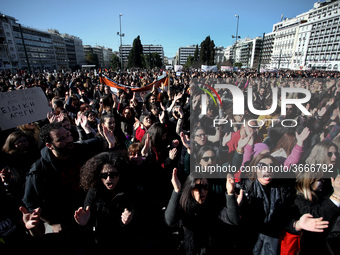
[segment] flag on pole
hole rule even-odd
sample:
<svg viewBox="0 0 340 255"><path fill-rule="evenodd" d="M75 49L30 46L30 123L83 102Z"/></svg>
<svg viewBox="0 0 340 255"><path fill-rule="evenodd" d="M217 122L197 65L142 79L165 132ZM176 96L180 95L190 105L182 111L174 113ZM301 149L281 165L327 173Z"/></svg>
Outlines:
<svg viewBox="0 0 340 255"><path fill-rule="evenodd" d="M153 86L158 87L159 87L163 84L165 85L163 86L168 86L168 77L163 77L163 78L158 80L143 87L139 88L126 85L119 84L110 79L103 75L101 76L100 77L100 83L105 84L105 85L119 89L125 90L127 89L131 89L132 92L142 92L152 90Z"/></svg>

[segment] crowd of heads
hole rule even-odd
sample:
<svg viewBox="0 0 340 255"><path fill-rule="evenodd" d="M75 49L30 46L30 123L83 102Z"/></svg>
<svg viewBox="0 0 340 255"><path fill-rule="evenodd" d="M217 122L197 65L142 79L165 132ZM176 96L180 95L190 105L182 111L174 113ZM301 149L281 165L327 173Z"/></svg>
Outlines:
<svg viewBox="0 0 340 255"><path fill-rule="evenodd" d="M25 191L25 179L33 163L40 158L40 151L46 147L61 159L67 159L73 152L76 143L85 143L95 137L107 142L108 150L100 152L83 162L78 177L80 187L87 191L91 189L123 191L144 201L153 198L156 202L151 207L157 210L166 206L173 190L170 181L174 168L183 187L179 204L186 213L197 203L204 204L213 186L218 198L224 190L227 174L210 179L209 174L198 177L192 174L198 165L202 169L219 165L235 166L237 171L231 174L240 189L246 189L242 180L258 181L263 186L293 178L292 195L301 194L308 200L315 201L320 191L324 195L332 190L331 182L322 182L328 177L336 178L339 173L340 119L340 74L336 72L316 71L276 71L259 73L248 69L237 72L203 72L197 71L167 72L170 82L146 92L133 92L133 88L141 88L161 78L164 70L136 70L117 72L111 70L91 70L72 72L39 72L31 74L26 71L11 72L0 71L0 92L7 92L35 87L42 88L51 107L45 119L32 122L1 132L1 166L2 188L9 194L15 194L17 201L21 200ZM293 104L284 105L287 114L281 115L281 93L279 89L276 110L270 115L256 115L249 110L247 102L250 97L256 110L268 110L273 106L273 88L305 88L311 93L311 99L303 105L312 115L305 115ZM212 98L203 103L206 84L214 88L216 84L230 84L240 89L244 96L245 115L234 115L235 100L229 89L216 89L221 104ZM275 174L268 171L269 167L279 165L290 167L302 165L310 167L320 165L325 168L323 172L299 171L289 176L276 175L283 178L275 178ZM99 75L104 75L118 84L131 87L126 89L116 89L100 83ZM291 99L304 98L299 92L286 95ZM257 170L247 173L241 172L242 166ZM216 185L216 179L222 180L223 186ZM12 177L12 191L7 184ZM202 106L206 107L206 114L202 114ZM217 125L216 118L223 121ZM87 213L80 210L79 215ZM137 191L143 191L141 196ZM128 212L126 217L130 220Z"/></svg>

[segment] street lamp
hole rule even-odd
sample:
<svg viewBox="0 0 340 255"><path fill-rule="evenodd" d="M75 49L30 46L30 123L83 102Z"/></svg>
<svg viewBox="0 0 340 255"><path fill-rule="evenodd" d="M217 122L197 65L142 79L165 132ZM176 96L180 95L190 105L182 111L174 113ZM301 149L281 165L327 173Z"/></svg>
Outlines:
<svg viewBox="0 0 340 255"><path fill-rule="evenodd" d="M121 71L123 68L123 63L122 48L122 37L126 36L125 35L124 32L122 35L121 28L121 16L123 16L123 13L120 13L119 16L120 28L120 32L116 32L118 33L116 34L120 36L120 48L119 52L121 61Z"/></svg>
<svg viewBox="0 0 340 255"><path fill-rule="evenodd" d="M236 38L236 40L234 50L234 62L233 66L235 66L236 58L236 51L237 41L239 37L240 39L240 36L238 36L238 32L239 20L239 15L235 15L236 18L237 16L237 23L236 36L232 35L232 38Z"/></svg>

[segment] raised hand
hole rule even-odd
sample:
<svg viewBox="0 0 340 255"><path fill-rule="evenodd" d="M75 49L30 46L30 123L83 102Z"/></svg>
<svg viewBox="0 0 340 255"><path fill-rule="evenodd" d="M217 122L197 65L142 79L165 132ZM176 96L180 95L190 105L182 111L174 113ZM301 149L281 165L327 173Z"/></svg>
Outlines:
<svg viewBox="0 0 340 255"><path fill-rule="evenodd" d="M181 191L181 184L178 178L177 173L177 168L174 168L173 170L171 182L173 186L175 192L178 193Z"/></svg>
<svg viewBox="0 0 340 255"><path fill-rule="evenodd" d="M100 130L99 132L106 140L108 142L109 148L113 148L115 145L116 140L113 132L110 132L106 126L102 126L102 130L101 131L100 127L98 123L98 130Z"/></svg>
<svg viewBox="0 0 340 255"><path fill-rule="evenodd" d="M84 207L79 207L79 209L75 211L74 216L75 221L80 225L83 226L85 226L88 222L90 218L90 208L91 207L87 206L85 211L83 208Z"/></svg>
<svg viewBox="0 0 340 255"><path fill-rule="evenodd" d="M126 225L130 223L133 217L133 213L131 212L130 212L126 207L121 215L121 220L124 225Z"/></svg>
<svg viewBox="0 0 340 255"><path fill-rule="evenodd" d="M296 135L297 143L299 146L303 146L303 142L307 139L310 133L310 131L308 127L305 127L301 133L299 135L296 131Z"/></svg>
<svg viewBox="0 0 340 255"><path fill-rule="evenodd" d="M248 134L250 135L245 135L241 136L241 137L238 142L238 148L240 151L243 150L244 147L248 144L251 139L253 140L254 134L252 131Z"/></svg>
<svg viewBox="0 0 340 255"><path fill-rule="evenodd" d="M235 183L234 178L231 174L227 174L226 187L228 195L233 195L234 193Z"/></svg>
<svg viewBox="0 0 340 255"><path fill-rule="evenodd" d="M222 141L222 145L224 145L224 146L231 140L232 132L228 132L230 133L226 133L223 138Z"/></svg>
<svg viewBox="0 0 340 255"><path fill-rule="evenodd" d="M141 124L139 120L137 120L139 119L135 117L135 123L133 124L134 130L137 130L138 128Z"/></svg>
<svg viewBox="0 0 340 255"><path fill-rule="evenodd" d="M320 109L317 111L319 117L321 117L326 113L327 109L328 108L324 107Z"/></svg>
<svg viewBox="0 0 340 255"><path fill-rule="evenodd" d="M170 150L169 153L169 158L172 160L174 160L177 154L177 148L174 148Z"/></svg>
<svg viewBox="0 0 340 255"><path fill-rule="evenodd" d="M159 113L159 119L161 123L164 123L165 115L165 111L162 111L160 115Z"/></svg>
<svg viewBox="0 0 340 255"><path fill-rule="evenodd" d="M31 230L37 226L40 222L41 220L40 218L41 208L37 208L32 211L30 211L24 207L22 206L18 208L22 213L23 217L22 218L24 223L27 230Z"/></svg>
<svg viewBox="0 0 340 255"><path fill-rule="evenodd" d="M189 153L190 147L190 140L188 136L183 133L185 132L180 132L180 137L183 145L187 148L187 149Z"/></svg>
<svg viewBox="0 0 340 255"><path fill-rule="evenodd" d="M141 151L142 156L146 156L149 150L150 144L150 136L147 132L146 135L145 143Z"/></svg>
<svg viewBox="0 0 340 255"><path fill-rule="evenodd" d="M231 174L227 174L226 187L228 196L229 195L235 195L238 205L240 205L242 201L243 197L243 191L244 190L240 189L240 193L238 194L234 192L235 188L235 183L234 178Z"/></svg>

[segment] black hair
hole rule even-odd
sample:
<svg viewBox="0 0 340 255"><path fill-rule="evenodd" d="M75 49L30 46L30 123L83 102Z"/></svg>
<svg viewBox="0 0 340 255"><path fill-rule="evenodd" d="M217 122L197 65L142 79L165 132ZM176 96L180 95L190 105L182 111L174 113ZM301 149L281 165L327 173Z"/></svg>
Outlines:
<svg viewBox="0 0 340 255"><path fill-rule="evenodd" d="M40 135L41 140L44 144L48 143L52 143L52 139L50 134L52 130L57 130L63 127L61 122L57 122L55 123L50 123L45 125L41 128Z"/></svg>

